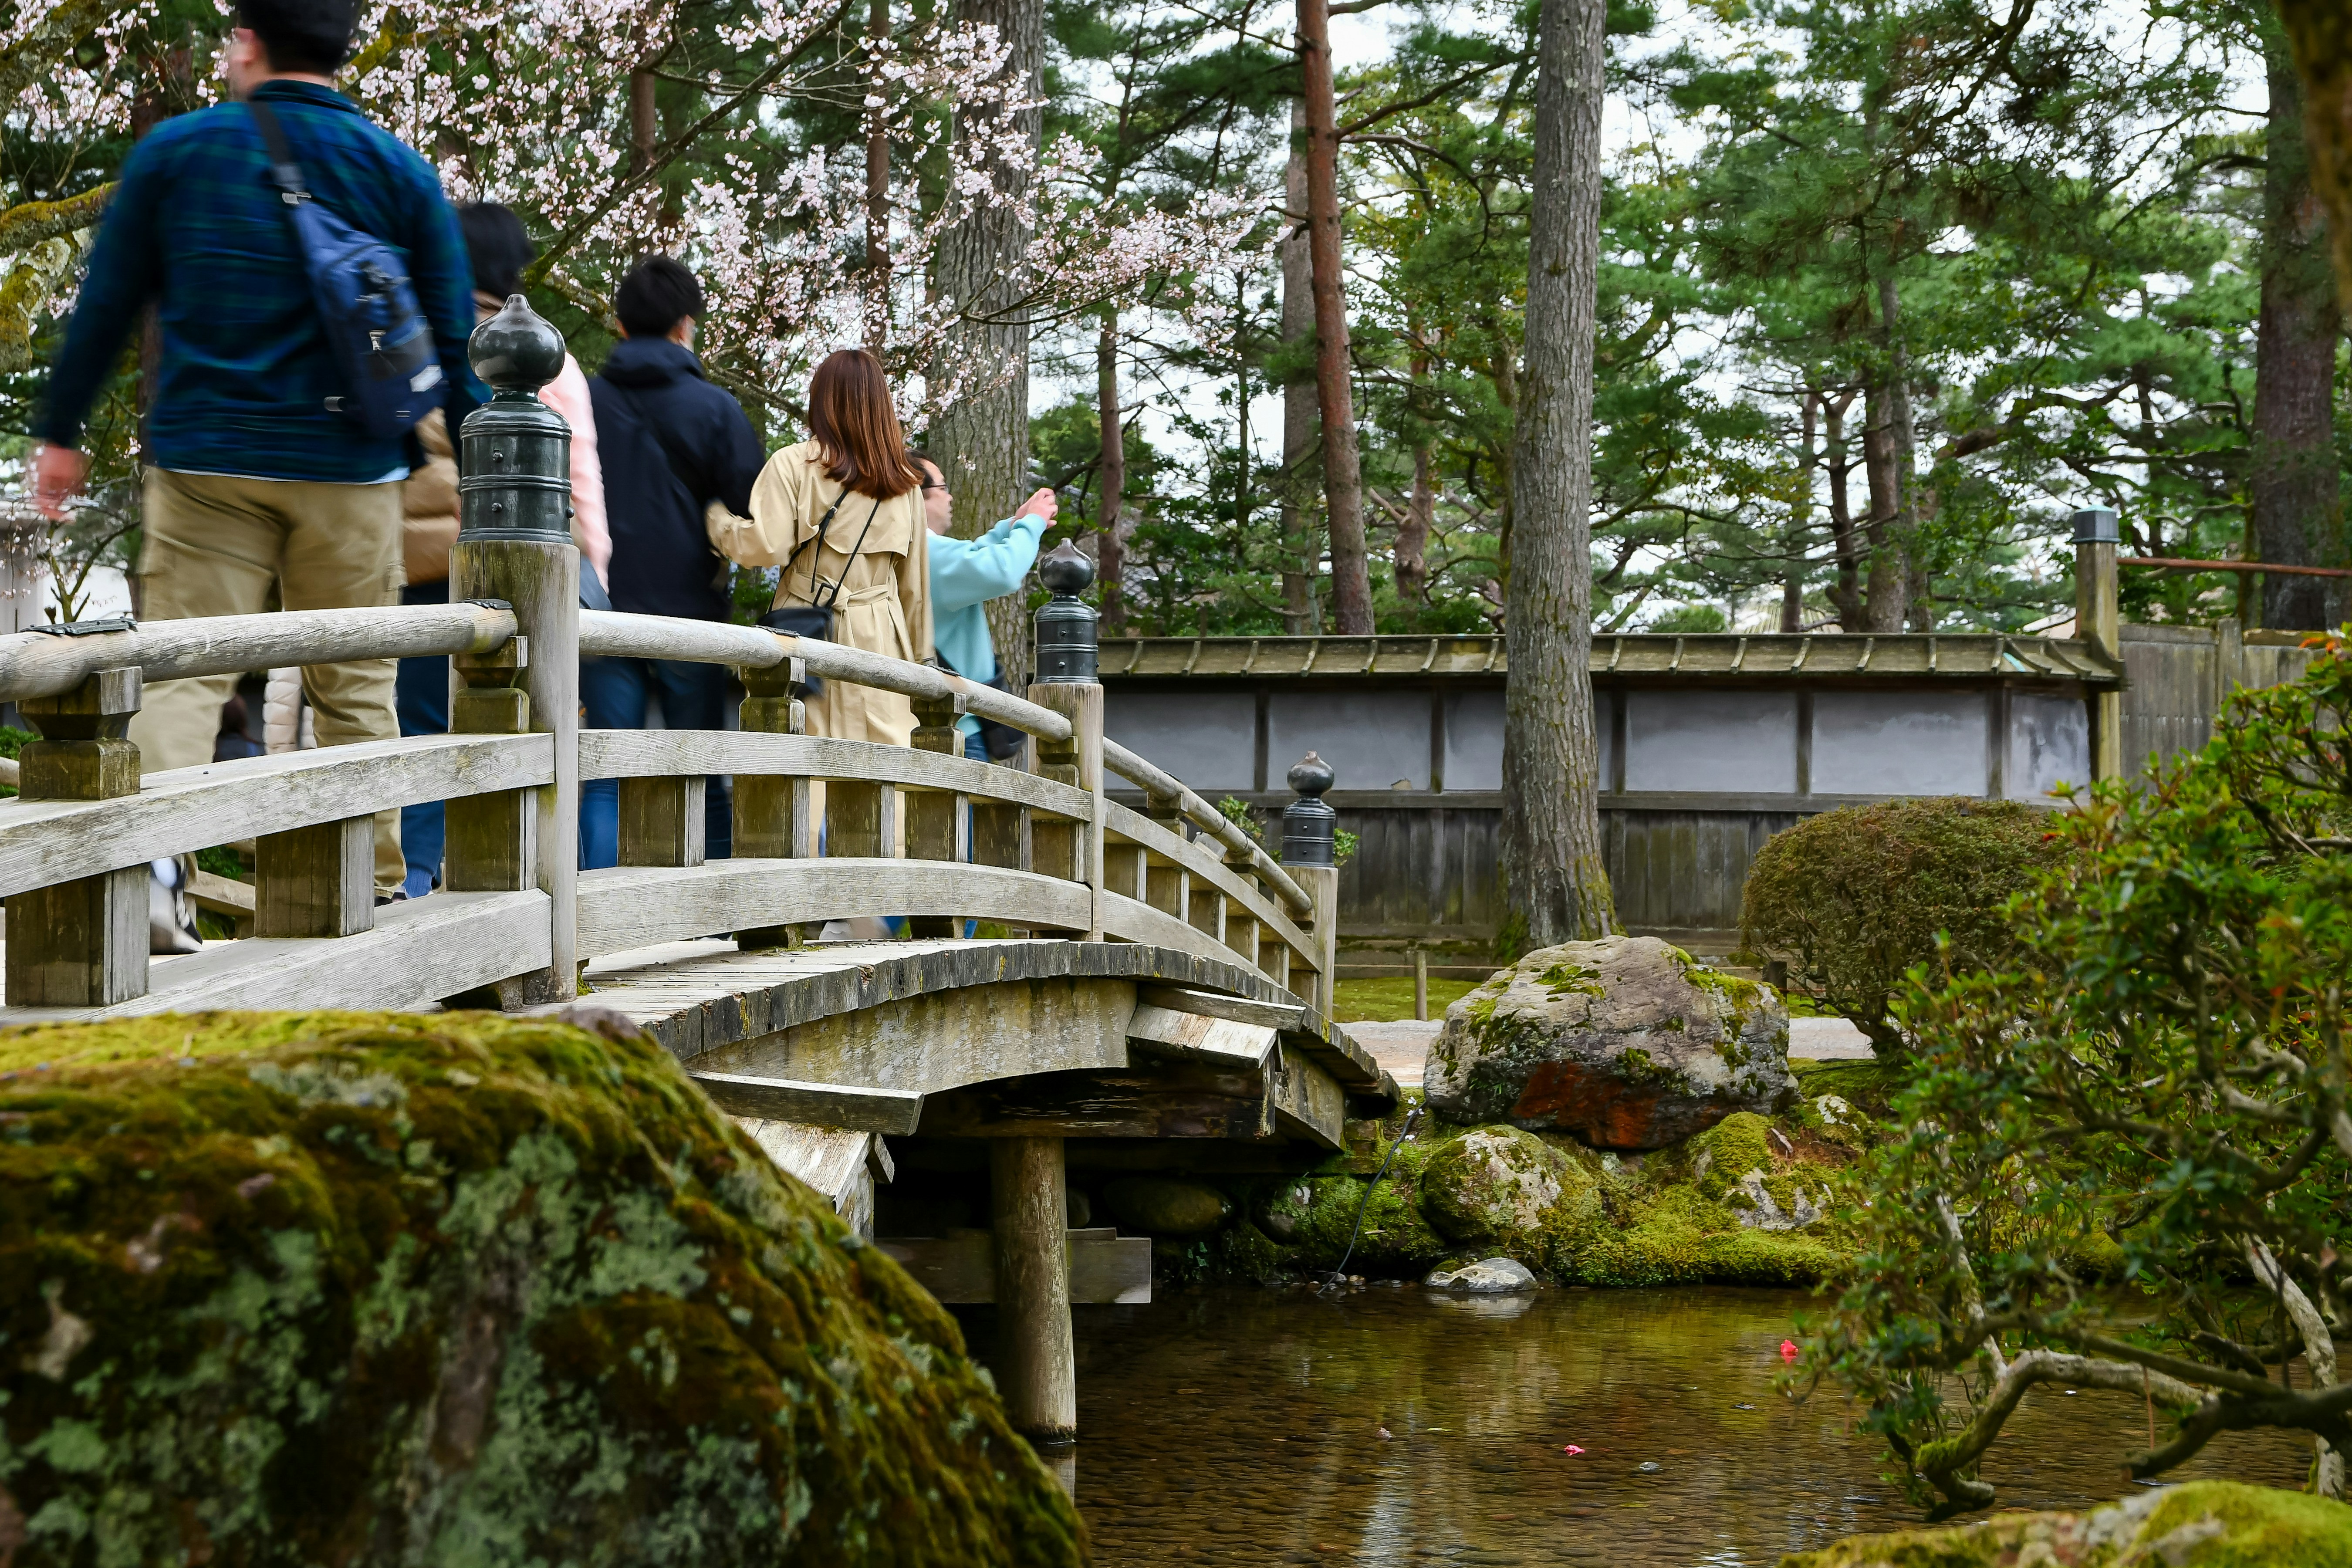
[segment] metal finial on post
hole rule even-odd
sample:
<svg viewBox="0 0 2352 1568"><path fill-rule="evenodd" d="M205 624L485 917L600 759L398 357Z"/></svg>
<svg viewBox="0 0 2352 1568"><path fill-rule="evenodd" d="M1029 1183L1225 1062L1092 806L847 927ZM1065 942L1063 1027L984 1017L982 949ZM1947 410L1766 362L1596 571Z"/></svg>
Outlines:
<svg viewBox="0 0 2352 1568"><path fill-rule="evenodd" d="M1336 783L1336 773L1312 751L1288 771L1287 782L1298 797L1284 809L1282 862L1285 866L1333 867L1337 812L1319 797Z"/></svg>
<svg viewBox="0 0 2352 1568"><path fill-rule="evenodd" d="M2111 509L2093 508L2079 510L2071 514L2072 543L2119 543L2118 514Z"/></svg>
<svg viewBox="0 0 2352 1568"><path fill-rule="evenodd" d="M494 389L493 400L467 416L461 431L460 532L465 539L568 539L570 516L569 451L572 432L563 418L539 400L536 392L562 371L564 339L518 294L473 331L467 355L478 375Z"/></svg>
<svg viewBox="0 0 2352 1568"><path fill-rule="evenodd" d="M1093 684L1097 680L1097 614L1076 596L1096 579L1096 565L1066 540L1041 560L1037 574L1055 596L1035 614L1034 635L1037 683Z"/></svg>
<svg viewBox="0 0 2352 1568"><path fill-rule="evenodd" d="M535 394L564 368L562 335L516 295L472 333L467 355L476 373L495 390L493 399L467 416L460 433L460 531L450 555L451 598L495 598L511 605L529 649L528 662L516 659L530 729L553 738L553 778L461 826L454 805L447 849L453 888L481 880L533 887L548 894L550 963L546 969L499 984L500 1006L565 1001L576 994L579 666L578 642L582 564L570 533L570 429Z"/></svg>

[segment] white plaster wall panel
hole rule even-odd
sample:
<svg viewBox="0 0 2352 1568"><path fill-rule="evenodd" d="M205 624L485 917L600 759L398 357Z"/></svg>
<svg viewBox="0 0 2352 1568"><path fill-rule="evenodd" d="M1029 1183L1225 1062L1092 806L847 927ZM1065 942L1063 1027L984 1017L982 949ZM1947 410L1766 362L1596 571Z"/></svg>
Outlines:
<svg viewBox="0 0 2352 1568"><path fill-rule="evenodd" d="M1815 695L1811 784L1815 794L1903 795L1984 795L1988 785L1988 697L1983 691L1822 691Z"/></svg>
<svg viewBox="0 0 2352 1568"><path fill-rule="evenodd" d="M1113 688L1105 693L1105 735L1169 772L1198 792L1244 792L1255 787L1255 697L1248 691L1130 692ZM1279 773L1289 764L1283 763L1269 784L1280 788Z"/></svg>
<svg viewBox="0 0 2352 1568"><path fill-rule="evenodd" d="M1626 788L1632 792L1790 793L1796 788L1797 697L1790 691L1634 689L1626 693Z"/></svg>
<svg viewBox="0 0 2352 1568"><path fill-rule="evenodd" d="M1287 769L1312 750L1335 770L1338 791L1388 790L1402 779L1411 790L1427 790L1430 782L1431 701L1426 690L1274 692L1268 702L1268 789L1284 789Z"/></svg>
<svg viewBox="0 0 2352 1568"><path fill-rule="evenodd" d="M1448 693L1444 700L1445 746L1444 784L1447 792L1497 791L1502 787L1502 761L1504 729L1504 691L1494 689Z"/></svg>
<svg viewBox="0 0 2352 1568"><path fill-rule="evenodd" d="M1595 691L1594 707L1599 755L1598 771L1598 788L1604 791L1615 790L1618 779L1618 727L1615 721L1616 711L1625 698L1620 690Z"/></svg>
<svg viewBox="0 0 2352 1568"><path fill-rule="evenodd" d="M2012 799L2042 800L2060 782L2086 786L2092 774L2088 712L2083 700L2017 691L2010 698L2010 731L2004 765L2005 793Z"/></svg>

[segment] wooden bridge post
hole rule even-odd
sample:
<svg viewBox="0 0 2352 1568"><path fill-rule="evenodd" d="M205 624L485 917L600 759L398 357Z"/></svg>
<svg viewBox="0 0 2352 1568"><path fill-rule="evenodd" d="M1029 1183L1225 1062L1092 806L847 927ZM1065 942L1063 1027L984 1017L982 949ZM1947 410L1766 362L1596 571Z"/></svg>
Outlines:
<svg viewBox="0 0 2352 1568"><path fill-rule="evenodd" d="M530 651L524 681L530 728L553 736L553 783L533 791L532 881L550 899L551 961L547 969L500 984L501 1003L512 1006L563 1000L577 994L578 673L580 557L569 533L569 428L535 394L563 368L563 339L517 294L473 333L468 354L475 370L494 390L494 399L467 416L461 432L460 533L451 555L450 587L452 600L497 600L511 605Z"/></svg>
<svg viewBox="0 0 2352 1568"><path fill-rule="evenodd" d="M5 1001L12 1006L90 1006L112 1005L144 994L148 987L150 868L143 863L6 898ZM20 797L28 800L104 800L139 793L138 749L127 737L128 724L142 704L142 671L130 667L99 671L59 696L20 700L19 710L43 738L24 747L20 760Z"/></svg>
<svg viewBox="0 0 2352 1568"><path fill-rule="evenodd" d="M811 782L806 776L737 775L731 799L733 856L738 858L814 858L816 849ZM803 734L806 667L796 658L772 667L738 668L747 692L740 712L740 727L747 732ZM782 925L736 931L737 945L743 950L801 946L800 927Z"/></svg>
<svg viewBox="0 0 2352 1568"><path fill-rule="evenodd" d="M997 1384L1013 1426L1036 1443L1067 1443L1076 1437L1076 1366L1069 1293L1065 1146L1061 1138L999 1138L990 1140L992 1215L996 1260L995 1297L1000 1324Z"/></svg>
<svg viewBox="0 0 2352 1568"><path fill-rule="evenodd" d="M1066 541L1039 563L1039 577L1055 596L1036 613L1034 647L1037 675L1027 689L1028 700L1067 717L1074 731L1067 742L1035 742L1039 774L1087 790L1092 798L1089 822L1032 821L1032 864L1038 872L1087 884L1092 895L1087 941L1103 941L1103 826L1106 819L1103 763L1103 690L1097 679L1097 616L1076 595L1095 579L1094 564Z"/></svg>
<svg viewBox="0 0 2352 1568"><path fill-rule="evenodd" d="M2119 536L2117 514L2113 510L2094 508L2072 513L2073 541L2076 547L2077 633L2105 660L2120 664L2118 550ZM2098 690L2092 698L2093 778L2105 779L2120 776L2124 771L2121 729L2121 690L2111 687Z"/></svg>
<svg viewBox="0 0 2352 1568"><path fill-rule="evenodd" d="M906 858L953 862L964 859L967 847L965 797L950 790L904 790L906 822ZM911 704L918 723L911 739L912 749L952 756L960 753L962 735L956 726L960 706L953 697L934 699L916 698ZM909 918L910 934L920 939L961 936L963 921L954 916L919 915Z"/></svg>
<svg viewBox="0 0 2352 1568"><path fill-rule="evenodd" d="M1303 924L1318 952L1312 1005L1328 1018L1333 1010L1336 978L1336 934L1339 874L1334 860L1337 812L1319 797L1337 782L1333 770L1312 751L1288 771L1287 781L1298 798L1284 809L1282 864L1310 900L1312 910Z"/></svg>
<svg viewBox="0 0 2352 1568"><path fill-rule="evenodd" d="M1182 864L1147 864L1142 899L1150 907L1181 920L1187 917L1190 899L1190 871ZM1181 840L1190 837L1190 827L1183 813L1181 796L1146 794L1146 814L1152 821Z"/></svg>

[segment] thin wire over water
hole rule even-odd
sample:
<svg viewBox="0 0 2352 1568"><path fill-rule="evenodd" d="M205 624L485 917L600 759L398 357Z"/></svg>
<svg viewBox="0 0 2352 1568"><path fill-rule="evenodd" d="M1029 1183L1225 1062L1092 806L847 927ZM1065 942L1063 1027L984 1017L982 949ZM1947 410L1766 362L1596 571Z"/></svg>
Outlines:
<svg viewBox="0 0 2352 1568"><path fill-rule="evenodd" d="M1884 1480L1875 1440L1848 1431L1849 1411L1834 1394L1795 1405L1772 1390L1779 1344L1809 1299L1798 1293L1710 1289L1641 1291L1547 1290L1533 1297L1465 1299L1410 1287L1341 1294L1235 1289L1170 1296L1148 1306L1078 1308L1080 1431L1075 1490L1104 1565L1203 1562L1496 1564L1759 1565L1850 1533L1910 1527L1919 1515ZM2145 1439L2138 1400L2047 1390L2031 1399L1984 1468L2006 1507L2073 1507L2114 1498L2126 1489L2117 1458ZM2231 1435L2181 1473L2299 1486L2308 1448L2285 1435ZM992 1323L984 1310L969 1315L976 1352L986 1357Z"/></svg>

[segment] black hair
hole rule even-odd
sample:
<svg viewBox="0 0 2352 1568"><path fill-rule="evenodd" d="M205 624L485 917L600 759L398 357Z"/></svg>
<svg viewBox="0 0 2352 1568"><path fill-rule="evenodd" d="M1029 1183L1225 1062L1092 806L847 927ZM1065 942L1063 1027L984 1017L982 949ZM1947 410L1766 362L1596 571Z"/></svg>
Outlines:
<svg viewBox="0 0 2352 1568"><path fill-rule="evenodd" d="M459 225L471 263L475 289L501 300L521 290L520 274L538 254L521 219L508 207L499 203L478 203L458 208Z"/></svg>
<svg viewBox="0 0 2352 1568"><path fill-rule="evenodd" d="M674 258L656 254L640 260L623 279L614 296L614 313L630 337L658 338L667 336L685 317L700 317L705 311L705 299L692 273Z"/></svg>
<svg viewBox="0 0 2352 1568"><path fill-rule="evenodd" d="M266 49L272 71L331 76L349 57L356 16L356 0L237 0L236 21L253 32Z"/></svg>

